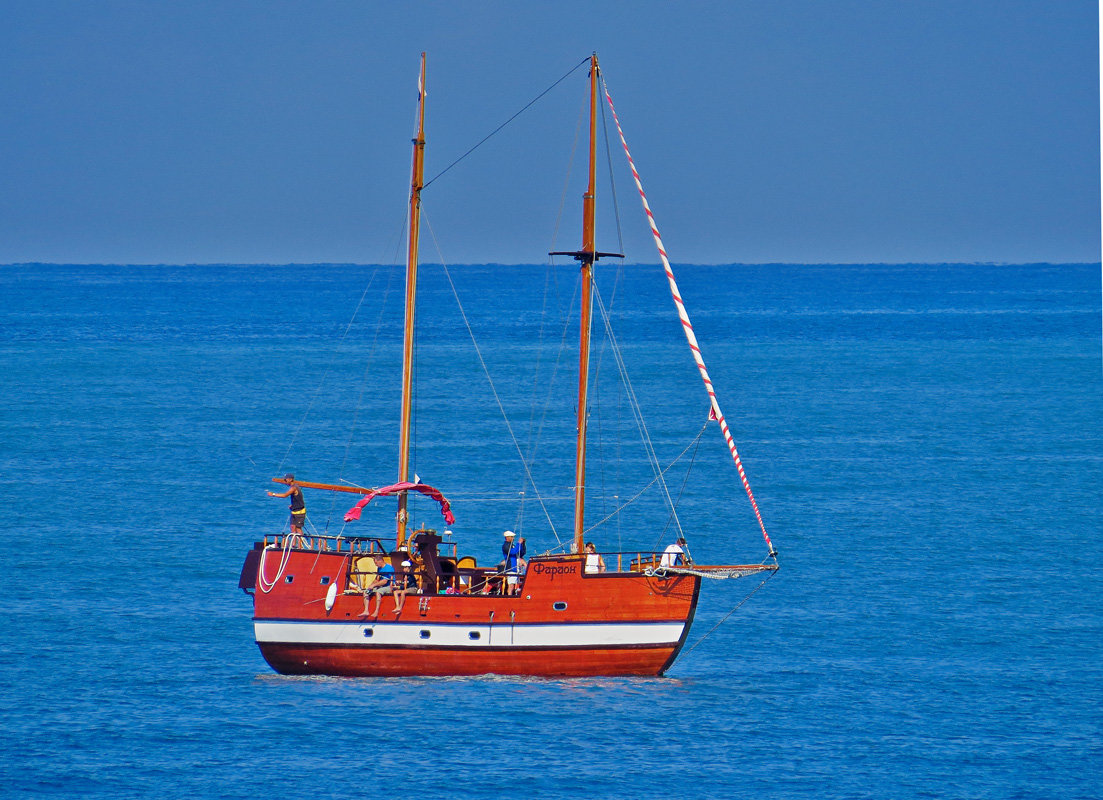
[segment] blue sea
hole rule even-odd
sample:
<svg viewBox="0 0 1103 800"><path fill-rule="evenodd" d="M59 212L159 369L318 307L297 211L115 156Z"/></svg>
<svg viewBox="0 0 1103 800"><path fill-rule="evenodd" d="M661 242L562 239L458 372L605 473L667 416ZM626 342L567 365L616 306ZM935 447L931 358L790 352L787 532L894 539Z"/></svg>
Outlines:
<svg viewBox="0 0 1103 800"><path fill-rule="evenodd" d="M707 582L686 650L664 678L540 680L500 677L380 680L278 677L265 665L252 638L250 598L236 587L241 563L254 541L286 525L286 501L267 498L272 477L292 470L303 480L381 485L395 479L402 277L398 268L366 266L1 266L0 454L6 519L0 635L0 795L7 797L477 797L1092 798L1103 796L1103 371L1099 265L684 266L678 279L782 569L757 592L758 579ZM534 553L569 538L574 419L576 270L568 266L425 266L419 303L414 470L452 499L460 550L495 561L503 528L521 527ZM588 517L599 551L628 551L666 545L681 527L698 562L760 562L767 548L715 423L657 267L627 267L598 277L616 340L596 321ZM676 523L663 504L616 365L622 360L679 515ZM350 496L307 491L311 525L335 534ZM389 535L394 508L379 500L348 533ZM415 506L415 522L443 527L432 504ZM538 491L526 481L519 454L525 454Z"/></svg>

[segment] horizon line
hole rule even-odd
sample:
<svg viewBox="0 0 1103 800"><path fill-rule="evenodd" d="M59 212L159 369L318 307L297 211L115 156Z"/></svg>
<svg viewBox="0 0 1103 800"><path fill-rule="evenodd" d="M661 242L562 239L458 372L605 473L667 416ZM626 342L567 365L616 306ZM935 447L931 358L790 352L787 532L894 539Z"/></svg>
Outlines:
<svg viewBox="0 0 1103 800"><path fill-rule="evenodd" d="M947 266L951 267L1002 266L1103 266L1103 261L848 261L826 262L765 261L733 262L673 262L676 267L757 267L766 266L789 267L858 267L881 266ZM235 268L258 267L283 268L327 267L405 267L399 262L388 264L364 262L240 262L221 261L176 263L170 262L83 262L25 261L0 264L0 268L23 267L143 267L147 268L170 267L231 267ZM420 267L445 266L452 268L483 267L529 267L570 266L569 262L554 263L542 262L471 262L444 264L438 261L419 262ZM622 262L621 267L663 268L661 262Z"/></svg>

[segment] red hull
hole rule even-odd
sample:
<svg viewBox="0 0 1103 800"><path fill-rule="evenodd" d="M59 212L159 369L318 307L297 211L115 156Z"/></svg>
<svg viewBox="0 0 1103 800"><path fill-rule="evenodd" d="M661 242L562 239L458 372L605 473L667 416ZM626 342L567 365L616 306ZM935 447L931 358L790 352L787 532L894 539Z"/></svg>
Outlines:
<svg viewBox="0 0 1103 800"><path fill-rule="evenodd" d="M697 601L700 579L694 576L650 577L638 572L583 573L581 557L536 557L530 561L518 595L410 594L400 615L395 615L393 598L385 596L378 619L363 618L364 599L348 582L353 554L299 550L289 551L284 569L278 574L281 550L252 551L242 574L242 588L253 589L255 633L262 655L275 671L285 674L319 674L345 676L477 675L486 673L540 676L633 676L662 674L674 660L687 635ZM333 583L338 587L331 609L326 611L326 593Z"/></svg>
<svg viewBox="0 0 1103 800"><path fill-rule="evenodd" d="M260 644L261 653L272 668L281 674L294 675L316 674L367 677L428 676L452 676L494 674L546 677L627 676L659 676L677 653L675 647L628 649L601 648L589 649L526 650L510 649L477 653L439 649L305 647L300 645Z"/></svg>

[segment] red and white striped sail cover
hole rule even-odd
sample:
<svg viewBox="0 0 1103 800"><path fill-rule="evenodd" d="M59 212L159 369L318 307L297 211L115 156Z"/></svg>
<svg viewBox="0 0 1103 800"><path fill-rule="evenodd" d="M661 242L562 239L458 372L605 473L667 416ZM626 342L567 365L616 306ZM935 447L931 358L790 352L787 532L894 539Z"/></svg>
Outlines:
<svg viewBox="0 0 1103 800"><path fill-rule="evenodd" d="M605 96L617 128L618 134L643 204L654 240L664 268L674 302L692 353L710 400L710 419L717 420L734 461L771 555L774 550L747 478L733 438L723 414L720 409L713 385L704 363L701 352L686 310L654 218L642 186L641 180L632 157L607 87L602 80Z"/></svg>
<svg viewBox="0 0 1103 800"><path fill-rule="evenodd" d="M392 495L405 491L416 491L430 497L440 503L441 512L445 519L446 524L451 525L455 523L455 518L450 509L450 503L439 490L425 484L406 482L401 482L396 484L376 489L367 494L352 508L345 514L344 521L349 522L360 519L363 508L374 498L379 496Z"/></svg>

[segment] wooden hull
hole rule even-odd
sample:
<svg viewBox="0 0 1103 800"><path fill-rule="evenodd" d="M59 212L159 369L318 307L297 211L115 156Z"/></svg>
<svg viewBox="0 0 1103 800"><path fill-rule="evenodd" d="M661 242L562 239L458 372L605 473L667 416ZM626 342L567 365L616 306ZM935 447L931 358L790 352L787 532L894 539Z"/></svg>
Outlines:
<svg viewBox="0 0 1103 800"><path fill-rule="evenodd" d="M282 573L280 550L253 551L242 572L242 587L253 590L255 636L262 655L274 670L283 674L318 674L344 676L434 676L491 674L541 676L659 676L672 664L687 636L697 602L701 579L690 575L661 579L635 571L583 575L581 558L573 556L535 558L530 561L518 595L410 594L400 614L394 614L394 597L384 597L378 619L363 617L364 598L348 584L351 554L300 550L288 551ZM339 586L332 607L326 611L326 592L331 584Z"/></svg>
<svg viewBox="0 0 1103 800"><path fill-rule="evenodd" d="M491 674L543 677L627 676L659 676L673 659L677 648L637 649L595 648L591 649L566 648L554 651L509 649L475 652L434 648L335 647L331 648L284 644L261 644L261 654L275 671L288 675L326 675L372 677L418 676L455 676Z"/></svg>

